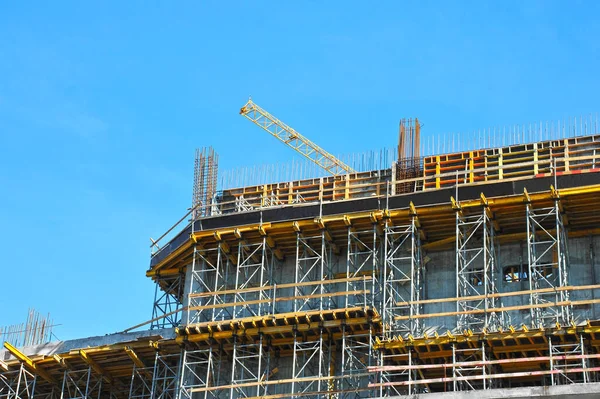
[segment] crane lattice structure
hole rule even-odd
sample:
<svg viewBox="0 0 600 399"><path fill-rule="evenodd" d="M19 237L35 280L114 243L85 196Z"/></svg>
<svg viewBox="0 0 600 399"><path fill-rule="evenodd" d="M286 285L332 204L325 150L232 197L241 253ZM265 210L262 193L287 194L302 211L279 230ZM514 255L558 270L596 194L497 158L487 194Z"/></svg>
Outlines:
<svg viewBox="0 0 600 399"><path fill-rule="evenodd" d="M267 112L250 99L241 109L239 113L272 135L291 148L312 161L332 175L336 176L355 172L355 170L302 135L286 124Z"/></svg>

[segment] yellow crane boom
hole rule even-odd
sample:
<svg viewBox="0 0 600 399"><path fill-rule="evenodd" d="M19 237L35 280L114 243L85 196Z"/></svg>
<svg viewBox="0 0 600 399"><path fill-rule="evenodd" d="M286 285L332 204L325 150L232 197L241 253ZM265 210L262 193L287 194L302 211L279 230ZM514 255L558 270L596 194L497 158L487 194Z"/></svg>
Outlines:
<svg viewBox="0 0 600 399"><path fill-rule="evenodd" d="M309 159L334 176L355 172L352 168L311 141L297 132L292 128L273 116L249 99L247 103L241 108L240 113L242 115L302 155Z"/></svg>

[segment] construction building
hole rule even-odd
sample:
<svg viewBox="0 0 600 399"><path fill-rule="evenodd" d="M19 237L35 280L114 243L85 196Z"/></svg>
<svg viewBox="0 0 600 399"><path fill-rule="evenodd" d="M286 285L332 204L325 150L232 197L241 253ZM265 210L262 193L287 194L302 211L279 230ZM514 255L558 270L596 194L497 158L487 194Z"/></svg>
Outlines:
<svg viewBox="0 0 600 399"><path fill-rule="evenodd" d="M600 269L596 256L600 247L600 138L593 119L574 132L571 123L547 135L541 123L525 141L519 132L510 145L483 145L469 150L422 155L418 120L402 121L398 159L384 168L360 171L331 155L250 101L242 110L243 115L323 168L323 177L230 188L218 187L216 154L208 149L196 152L193 204L189 212L154 244L147 276L157 284L151 320L117 334L17 348L8 342L0 355L0 398L341 398L370 398L415 395L420 398L467 398L475 391L480 398L521 397L598 397L600 393Z"/></svg>

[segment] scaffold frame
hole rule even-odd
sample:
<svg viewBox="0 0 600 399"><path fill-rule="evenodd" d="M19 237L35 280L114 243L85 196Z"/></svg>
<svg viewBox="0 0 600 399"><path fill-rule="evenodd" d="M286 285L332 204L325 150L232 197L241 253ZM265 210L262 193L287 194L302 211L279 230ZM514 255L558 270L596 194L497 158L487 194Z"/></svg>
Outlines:
<svg viewBox="0 0 600 399"><path fill-rule="evenodd" d="M421 313L422 307L419 302L423 288L422 281L423 266L419 233L416 224L416 217L412 216L410 224L394 226L389 219L385 221L384 235L383 286L382 314L383 318L383 337L388 339L397 334L408 334L417 335L422 333L422 320L413 318ZM406 321L397 321L395 316L406 316L410 316Z"/></svg>
<svg viewBox="0 0 600 399"><path fill-rule="evenodd" d="M219 242L212 248L199 248L198 244L194 246L187 300L186 324L190 324L213 320L222 320L232 318L232 311L230 301L232 294L221 294L227 287L231 267L230 258L227 253L229 248L225 243Z"/></svg>
<svg viewBox="0 0 600 399"><path fill-rule="evenodd" d="M346 293L357 292L356 294L346 294L345 299L345 308L357 306L368 307L376 306L376 301L379 297L379 292L377 278L380 249L379 236L377 225L374 223L371 227L358 230L350 225L347 233L346 286ZM370 277L369 285L365 286L366 280L358 281L351 279L358 276Z"/></svg>
<svg viewBox="0 0 600 399"><path fill-rule="evenodd" d="M177 399L180 393L179 389L179 380L181 369L181 359L183 350L176 353L167 353L161 354L158 350L156 353L153 371L152 390L151 399Z"/></svg>
<svg viewBox="0 0 600 399"><path fill-rule="evenodd" d="M332 358L331 344L329 338L323 328L320 328L317 336L313 338L308 338L302 335L296 330L294 333L291 388L291 397L299 396L308 399L318 399L330 392L334 392L330 366Z"/></svg>
<svg viewBox="0 0 600 399"><path fill-rule="evenodd" d="M315 235L305 236L300 230L296 234L296 248L294 290L294 294L297 299L294 302L294 311L299 312L309 310L321 310L328 309L335 306L335 298L325 295L331 291L329 285L321 283L334 274L330 260L333 258L333 250L331 245L326 236L326 230L322 229L320 233ZM309 281L318 283L308 285Z"/></svg>
<svg viewBox="0 0 600 399"><path fill-rule="evenodd" d="M62 382L61 395L60 399L100 399L103 392L103 381L102 377L95 374L91 366L83 369L78 369L72 370L68 369L64 371Z"/></svg>
<svg viewBox="0 0 600 399"><path fill-rule="evenodd" d="M355 331L344 324L342 331L341 358L340 364L341 366L341 378L338 379L337 389L340 393L340 398L349 399L356 399L368 397L372 397L373 392L368 392L368 388L370 383L374 382L377 376L369 372L369 367L374 366L377 362L377 357L373 348L374 331L372 325L369 326L367 331Z"/></svg>
<svg viewBox="0 0 600 399"><path fill-rule="evenodd" d="M11 370L4 373L0 374L0 398L5 399L11 399L15 398L24 399L34 398L37 376L26 369L24 365L21 363L17 370Z"/></svg>
<svg viewBox="0 0 600 399"><path fill-rule="evenodd" d="M155 292L153 305L151 329L155 329L171 327L175 327L179 325L181 321L181 315L180 311L182 306L182 300L184 292L184 287L185 275L181 272L174 275L162 276L157 279L155 285Z"/></svg>
<svg viewBox="0 0 600 399"><path fill-rule="evenodd" d="M205 399L217 399L225 397L225 390L221 389L209 389L212 387L217 387L222 384L222 364L225 360L222 355L222 347L209 346L204 348L193 348L184 350L182 357L181 370L179 386L179 399L186 398L201 397Z"/></svg>
<svg viewBox="0 0 600 399"><path fill-rule="evenodd" d="M555 323L568 325L572 319L572 308L569 304L569 291L556 289L568 286L568 247L560 207L560 199L556 197L554 205L550 207L536 208L529 202L526 207L527 229L528 267L530 287L530 302L533 306L530 311L532 328L537 328L551 325ZM546 306L553 303L553 306Z"/></svg>
<svg viewBox="0 0 600 399"><path fill-rule="evenodd" d="M268 341L261 333L257 341L244 342L238 337L234 337L234 344L232 354L232 364L231 379L230 398L244 398L255 397L257 398L267 396L268 382L270 373L271 353L269 349Z"/></svg>
<svg viewBox="0 0 600 399"><path fill-rule="evenodd" d="M494 238L495 233L489 209L484 202L480 211L474 214L465 214L459 206L456 210L456 292L457 326L458 330L496 331L504 325L504 312L497 311L501 306L498 298L492 295L497 294L496 281L496 252ZM478 297L474 300L466 299L470 297ZM482 311L482 313L474 313L474 311Z"/></svg>
<svg viewBox="0 0 600 399"><path fill-rule="evenodd" d="M276 258L267 242L267 237L263 236L259 242L253 243L240 239L238 243L238 251L237 264L235 276L235 288L233 308L233 318L239 318L257 316L262 316L268 314L273 314L274 310L271 296L273 292L269 287L276 284L274 277L274 273ZM254 288L248 292L247 288Z"/></svg>
<svg viewBox="0 0 600 399"><path fill-rule="evenodd" d="M132 371L130 384L129 391L129 399L150 399L152 394L153 367L139 367L134 364Z"/></svg>

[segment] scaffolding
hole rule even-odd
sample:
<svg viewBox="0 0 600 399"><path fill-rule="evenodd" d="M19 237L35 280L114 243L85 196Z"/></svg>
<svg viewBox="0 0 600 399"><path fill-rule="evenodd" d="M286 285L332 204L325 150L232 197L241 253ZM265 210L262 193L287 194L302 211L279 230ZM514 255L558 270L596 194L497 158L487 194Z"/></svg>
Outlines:
<svg viewBox="0 0 600 399"><path fill-rule="evenodd" d="M129 388L129 399L151 399L152 392L153 378L153 367L140 367L134 364L131 375L131 380Z"/></svg>
<svg viewBox="0 0 600 399"><path fill-rule="evenodd" d="M568 251L560 199L557 195L553 194L555 198L553 206L538 208L534 208L532 204L528 203L526 208L527 218L527 229L528 267L531 295L531 323L534 328L551 325L555 323L562 324L569 324L572 319L572 308L569 304L569 291L558 289L568 286Z"/></svg>
<svg viewBox="0 0 600 399"><path fill-rule="evenodd" d="M374 349L373 342L375 335L374 325L370 324L367 329L361 331L357 331L347 326L343 326L342 337L341 364L341 375L343 378L339 379L339 384L337 388L341 398L355 399L375 396L368 389L369 384L376 382L376 375L369 372L369 367L377 365L377 355Z"/></svg>
<svg viewBox="0 0 600 399"><path fill-rule="evenodd" d="M262 316L274 313L273 304L272 290L267 289L275 286L274 273L277 264L277 260L271 248L267 242L267 237L263 236L261 240L257 243L250 243L240 238L238 245L238 254L236 271L235 276L233 318L239 318L255 316Z"/></svg>
<svg viewBox="0 0 600 399"><path fill-rule="evenodd" d="M151 329L165 328L170 327L175 327L179 325L181 321L181 305L183 300L185 275L181 271L171 275L161 276L156 280L152 314L152 318Z"/></svg>
<svg viewBox="0 0 600 399"><path fill-rule="evenodd" d="M463 391L487 389L491 388L491 380L488 378L490 366L486 363L486 344L482 342L479 346L475 346L468 348L461 348L455 344L452 345L452 391Z"/></svg>
<svg viewBox="0 0 600 399"><path fill-rule="evenodd" d="M181 352L173 353L161 353L157 351L155 356L151 392L151 399L177 399L179 394L179 379L182 366L181 359L182 355Z"/></svg>
<svg viewBox="0 0 600 399"><path fill-rule="evenodd" d="M291 389L291 397L305 397L309 399L317 399L334 391L330 363L332 359L332 345L327 333L323 328L319 328L316 336L311 338L297 331L294 332L292 370Z"/></svg>
<svg viewBox="0 0 600 399"><path fill-rule="evenodd" d="M174 328L91 349L86 357L75 350L54 356L27 357L13 348L0 364L0 398L60 397L65 398L207 399L246 398L360 398L420 394L432 392L480 390L523 385L560 385L596 382L600 371L600 321L582 319L583 309L600 303L594 294L600 287L595 279L587 285L571 285L568 246L574 240L600 236L599 180L587 170L588 187L571 186L558 191L547 182L545 151L562 149L559 174L595 161L594 155L564 159L567 145L585 152L589 144L599 139L495 152L499 161L482 166L482 153L441 155L435 165L426 164L428 189L447 187L452 177L442 169L460 164L461 176L454 171L453 185L472 184L453 199L450 190L432 194L389 197L387 188L397 184L389 170L302 182L283 187L275 184L229 191L243 215L203 220L198 212L175 239L154 254L148 275L157 283L150 329ZM506 252L521 262L525 249L528 269L503 282L499 267L514 268L514 263L502 264ZM537 187L535 192L516 192L517 183L488 186L485 179L505 180L509 173L537 178L519 181L518 185ZM206 196L195 189L195 207L205 209ZM205 181L210 174L204 166L197 170L195 181ZM533 162L518 160L523 154L535 154ZM482 192L501 193L508 186L508 193L488 198ZM341 199L352 200L338 205L332 202ZM203 184L202 193L213 189Z"/></svg>
<svg viewBox="0 0 600 399"><path fill-rule="evenodd" d="M270 345L261 333L256 341L252 340L246 341L242 338L234 336L234 341L232 359L230 398L264 397L268 394L266 385L271 369L270 367L271 359Z"/></svg>
<svg viewBox="0 0 600 399"><path fill-rule="evenodd" d="M193 251L193 256L190 274L190 284L186 304L188 309L185 313L186 324L190 324L213 320L222 320L233 317L228 303L232 293L226 290L231 268L230 263L229 248L226 243L218 242L211 248L206 248L195 245Z"/></svg>
<svg viewBox="0 0 600 399"><path fill-rule="evenodd" d="M587 356L583 335L573 337L575 342L566 342L559 340L555 343L551 337L548 341L550 370L554 372L550 376L550 381L551 385L560 385L590 382L591 375L589 363L594 359Z"/></svg>
<svg viewBox="0 0 600 399"><path fill-rule="evenodd" d="M491 213L486 200L482 194L482 206L480 211L471 215L464 212L456 202L456 296L460 299L456 302L457 314L457 329L462 330L484 330L495 331L504 326L503 313L497 311L501 306L497 297L496 280L496 252L494 244L494 227L492 222Z"/></svg>
<svg viewBox="0 0 600 399"><path fill-rule="evenodd" d="M183 352L183 358L181 367L180 394L179 398L186 398L190 399L196 397L216 399L224 397L224 391L220 390L211 390L210 387L218 386L222 384L222 379L227 378L222 374L222 370L225 360L222 356L222 347L218 346L208 346L210 347L200 349L196 348L188 349Z"/></svg>
<svg viewBox="0 0 600 399"><path fill-rule="evenodd" d="M324 310L336 305L334 296L328 295L331 291L331 285L322 283L334 274L332 269L332 265L330 261L333 257L333 249L325 228L316 234L304 234L299 229L296 233L296 254L294 286L294 294L295 298L293 308L294 313L309 310Z"/></svg>
<svg viewBox="0 0 600 399"><path fill-rule="evenodd" d="M410 224L406 225L394 226L389 219L385 221L383 285L383 337L388 339L398 334L405 335L409 333L414 336L422 334L421 319L413 318L422 312L422 307L419 303L423 289L422 282L423 267L422 262L420 238L417 226L417 217L412 215ZM397 320L395 316L408 316L407 320L401 321Z"/></svg>
<svg viewBox="0 0 600 399"><path fill-rule="evenodd" d="M191 233L192 253L189 263L184 324L178 328L178 342L186 347L182 362L181 395L231 398L336 397L353 398L415 394L439 391L481 390L507 386L530 377L558 385L566 381L592 381L595 377L595 333L588 333L579 344L561 338L557 343L544 328L574 329L571 317L549 318L546 323L529 322L523 314L538 310L534 297L547 298L539 308L570 312L570 307L597 303L594 298L571 301L572 291L594 290L596 286L568 286L566 279L550 288L536 283L537 274L519 272L520 290L499 291L499 243L519 243L530 255L529 265L547 280L549 259L553 270L567 270L567 232L562 221L567 215L563 202L578 210L592 201L597 189L563 189L560 193L552 188L542 192L489 199L482 195L419 208L411 202L406 208L319 217L313 219L263 223ZM433 265L427 276L446 262L451 252L452 258L449 297L427 298L425 291L425 258ZM522 324L520 332L512 323L513 318ZM435 251L447 251L442 257ZM576 330L563 333L572 336Z"/></svg>
<svg viewBox="0 0 600 399"><path fill-rule="evenodd" d="M33 373L27 370L23 364L20 364L16 370L9 370L1 374L0 375L0 398L5 399L21 398L26 399L40 396L35 391L37 376Z"/></svg>
<svg viewBox="0 0 600 399"><path fill-rule="evenodd" d="M103 392L103 381L102 377L95 374L91 366L83 369L67 370L64 371L64 375L62 380L61 399L100 399Z"/></svg>

